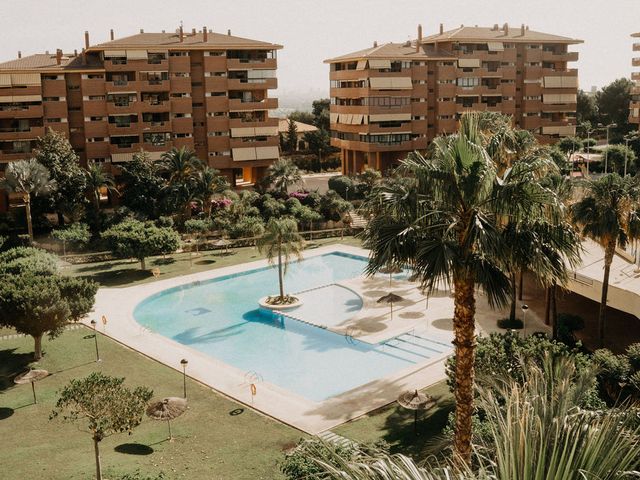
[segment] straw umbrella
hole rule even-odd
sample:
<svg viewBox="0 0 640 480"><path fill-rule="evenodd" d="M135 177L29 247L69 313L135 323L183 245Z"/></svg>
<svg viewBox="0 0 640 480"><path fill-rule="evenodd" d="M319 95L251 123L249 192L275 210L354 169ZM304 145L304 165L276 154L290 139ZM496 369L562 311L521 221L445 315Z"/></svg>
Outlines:
<svg viewBox="0 0 640 480"><path fill-rule="evenodd" d="M393 303L395 302L399 302L405 299L402 297L393 293L388 293L390 294L385 295L377 300L377 303L387 303L390 305L391 315L391 320L393 320Z"/></svg>
<svg viewBox="0 0 640 480"><path fill-rule="evenodd" d="M14 378L14 384L24 384L31 383L33 394L34 404L37 404L37 401L35 389L35 382L40 380L48 376L49 372L47 370L39 369L32 369L21 374Z"/></svg>
<svg viewBox="0 0 640 480"><path fill-rule="evenodd" d="M387 266L379 270L379 273L388 274L389 274L389 284L391 287L392 281L392 275L395 274L402 273L403 269L397 266L391 265L387 265Z"/></svg>
<svg viewBox="0 0 640 480"><path fill-rule="evenodd" d="M418 411L431 409L436 403L434 399L428 395L420 393L417 389L414 391L404 391L398 398L398 404L403 407L414 411L414 433L417 432L417 427Z"/></svg>
<svg viewBox="0 0 640 480"><path fill-rule="evenodd" d="M225 247L225 253L228 253L228 248L229 246L232 242L226 239L222 238L220 239L214 243L214 246L219 247Z"/></svg>
<svg viewBox="0 0 640 480"><path fill-rule="evenodd" d="M146 414L154 420L163 421L167 421L169 433L169 441L173 440L170 421L177 418L185 412L187 408L187 402L186 398L174 397L166 397L159 401L153 402L147 407Z"/></svg>

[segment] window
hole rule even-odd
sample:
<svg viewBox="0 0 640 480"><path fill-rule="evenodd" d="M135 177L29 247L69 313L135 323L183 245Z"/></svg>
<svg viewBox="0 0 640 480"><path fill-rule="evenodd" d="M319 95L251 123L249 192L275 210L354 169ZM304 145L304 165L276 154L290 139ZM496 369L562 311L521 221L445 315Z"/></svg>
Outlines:
<svg viewBox="0 0 640 480"><path fill-rule="evenodd" d="M170 57L183 57L189 56L189 53L186 51L170 51L169 54Z"/></svg>
<svg viewBox="0 0 640 480"><path fill-rule="evenodd" d="M471 88L476 87L480 85L480 78L476 77L464 77L462 78L458 78L457 81L457 85L460 87L467 88Z"/></svg>
<svg viewBox="0 0 640 480"><path fill-rule="evenodd" d="M148 143L154 146L164 146L170 141L171 135L169 132L164 132L160 133L143 133L143 142Z"/></svg>
<svg viewBox="0 0 640 480"><path fill-rule="evenodd" d="M48 118L46 119L47 123L61 123L62 119L60 118Z"/></svg>
<svg viewBox="0 0 640 480"><path fill-rule="evenodd" d="M54 102L60 101L60 98L62 97L43 97L42 100L46 102Z"/></svg>
<svg viewBox="0 0 640 480"><path fill-rule="evenodd" d="M160 64L163 62L162 61L166 60L166 55L163 53L148 53L148 63L151 64Z"/></svg>
<svg viewBox="0 0 640 480"><path fill-rule="evenodd" d="M94 117L90 117L90 121L103 121L104 119L104 117L100 116L92 116Z"/></svg>
<svg viewBox="0 0 640 480"><path fill-rule="evenodd" d="M93 101L104 101L106 97L104 95L101 95L97 96L90 96L89 95L88 100Z"/></svg>

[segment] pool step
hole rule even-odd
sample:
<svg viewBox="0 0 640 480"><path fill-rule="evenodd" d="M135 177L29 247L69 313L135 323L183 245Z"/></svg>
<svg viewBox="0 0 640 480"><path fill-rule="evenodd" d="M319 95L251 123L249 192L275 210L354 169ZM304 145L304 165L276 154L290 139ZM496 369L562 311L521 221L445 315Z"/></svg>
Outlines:
<svg viewBox="0 0 640 480"><path fill-rule="evenodd" d="M329 444L336 446L343 447L348 447L357 448L360 446L355 442L335 433L329 430L327 430L317 435L320 439Z"/></svg>
<svg viewBox="0 0 640 480"><path fill-rule="evenodd" d="M435 357L447 352L451 347L441 342L433 340L410 333L406 333L389 340L382 345L393 348L396 353L414 361L418 361Z"/></svg>

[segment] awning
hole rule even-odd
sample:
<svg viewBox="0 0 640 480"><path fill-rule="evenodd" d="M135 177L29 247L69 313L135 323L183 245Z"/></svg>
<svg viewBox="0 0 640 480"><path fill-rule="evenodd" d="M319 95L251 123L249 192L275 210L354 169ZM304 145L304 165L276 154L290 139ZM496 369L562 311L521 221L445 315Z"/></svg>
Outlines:
<svg viewBox="0 0 640 480"><path fill-rule="evenodd" d="M369 122L397 121L411 121L411 113L401 113L399 114L379 114L369 115Z"/></svg>
<svg viewBox="0 0 640 480"><path fill-rule="evenodd" d="M237 138L240 137L246 137L255 136L255 128L251 127L241 127L239 128L231 128L231 137Z"/></svg>
<svg viewBox="0 0 640 480"><path fill-rule="evenodd" d="M367 62L369 62L369 68L372 69L387 69L391 68L391 61L389 60L371 59Z"/></svg>
<svg viewBox="0 0 640 480"><path fill-rule="evenodd" d="M267 126L263 127L255 127L255 135L258 136L277 136L278 134L278 127L276 126Z"/></svg>
<svg viewBox="0 0 640 480"><path fill-rule="evenodd" d="M11 74L11 82L13 86L32 86L41 85L41 77L39 73L33 74Z"/></svg>
<svg viewBox="0 0 640 480"><path fill-rule="evenodd" d="M255 147L256 153L256 160L273 159L279 159L279 146L266 146L264 147Z"/></svg>
<svg viewBox="0 0 640 480"><path fill-rule="evenodd" d="M145 50L126 50L126 56L128 60L138 60L142 59L146 60L148 57L147 51Z"/></svg>
<svg viewBox="0 0 640 480"><path fill-rule="evenodd" d="M0 75L0 87L11 87L12 84L11 79L11 75L9 74L4 74Z"/></svg>
<svg viewBox="0 0 640 480"><path fill-rule="evenodd" d="M127 55L125 50L105 50L104 53L104 58L122 57L126 57Z"/></svg>
<svg viewBox="0 0 640 480"><path fill-rule="evenodd" d="M577 76L545 76L543 79L543 84L545 88L578 88L578 80Z"/></svg>
<svg viewBox="0 0 640 480"><path fill-rule="evenodd" d="M543 96L543 104L556 104L573 103L577 103L577 94L548 94L544 93Z"/></svg>
<svg viewBox="0 0 640 480"><path fill-rule="evenodd" d="M14 95L13 98L13 102L17 103L20 102L38 102L42 101L42 96L40 95L24 95L18 96Z"/></svg>
<svg viewBox="0 0 640 480"><path fill-rule="evenodd" d="M480 59L458 59L458 67L463 68L479 68L480 66Z"/></svg>
<svg viewBox="0 0 640 480"><path fill-rule="evenodd" d="M232 156L234 161L247 161L256 160L256 150L253 146L249 148L232 148Z"/></svg>
<svg viewBox="0 0 640 480"><path fill-rule="evenodd" d="M501 42L488 42L487 44L489 52L490 51L504 51L504 44Z"/></svg>
<svg viewBox="0 0 640 480"><path fill-rule="evenodd" d="M134 160L133 159L133 153L118 153L114 154L111 154L111 161L114 163L130 161Z"/></svg>
<svg viewBox="0 0 640 480"><path fill-rule="evenodd" d="M376 89L412 89L411 77L372 77L369 79L370 87Z"/></svg>
<svg viewBox="0 0 640 480"><path fill-rule="evenodd" d="M357 62L356 70L365 70L366 68L367 61L365 60L361 60Z"/></svg>

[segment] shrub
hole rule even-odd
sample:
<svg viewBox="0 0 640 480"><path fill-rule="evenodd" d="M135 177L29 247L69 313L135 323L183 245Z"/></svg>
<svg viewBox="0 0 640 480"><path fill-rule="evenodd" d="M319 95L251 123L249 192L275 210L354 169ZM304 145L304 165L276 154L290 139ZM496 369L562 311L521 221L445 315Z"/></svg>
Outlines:
<svg viewBox="0 0 640 480"><path fill-rule="evenodd" d="M172 217L168 216L160 216L155 222L156 226L160 227L161 228L173 228L174 226L174 221Z"/></svg>
<svg viewBox="0 0 640 480"><path fill-rule="evenodd" d="M508 318L503 318L498 320L496 325L500 328L505 329L518 329L518 330L523 328L523 321L517 318L513 319L513 320L507 317Z"/></svg>
<svg viewBox="0 0 640 480"><path fill-rule="evenodd" d="M246 216L229 226L228 231L229 236L233 239L247 237L256 237L262 235L264 232L264 223L261 218L253 216Z"/></svg>
<svg viewBox="0 0 640 480"><path fill-rule="evenodd" d="M349 176L339 175L330 178L328 182L328 188L336 192L343 198L355 197L356 193L353 180Z"/></svg>
<svg viewBox="0 0 640 480"><path fill-rule="evenodd" d="M566 313L561 313L557 315L558 328L557 326L559 340L571 346L575 345L578 342L573 332L584 329L584 320L578 315Z"/></svg>
<svg viewBox="0 0 640 480"><path fill-rule="evenodd" d="M37 275L49 275L56 274L58 270L56 257L43 250L31 247L17 247L0 253L0 276L5 275L20 275L30 273Z"/></svg>

